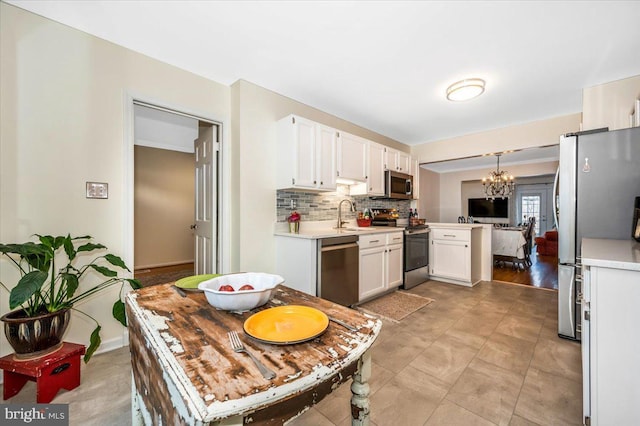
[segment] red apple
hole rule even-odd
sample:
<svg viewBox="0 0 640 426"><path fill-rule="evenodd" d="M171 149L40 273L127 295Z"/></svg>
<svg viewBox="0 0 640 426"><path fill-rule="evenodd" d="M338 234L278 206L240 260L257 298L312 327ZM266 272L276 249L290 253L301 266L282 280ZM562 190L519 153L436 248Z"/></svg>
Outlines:
<svg viewBox="0 0 640 426"><path fill-rule="evenodd" d="M239 288L239 291L254 290L254 288L253 286L249 284L245 284Z"/></svg>
<svg viewBox="0 0 640 426"><path fill-rule="evenodd" d="M230 285L223 285L217 290L220 291L229 292L233 292L235 291L233 287Z"/></svg>

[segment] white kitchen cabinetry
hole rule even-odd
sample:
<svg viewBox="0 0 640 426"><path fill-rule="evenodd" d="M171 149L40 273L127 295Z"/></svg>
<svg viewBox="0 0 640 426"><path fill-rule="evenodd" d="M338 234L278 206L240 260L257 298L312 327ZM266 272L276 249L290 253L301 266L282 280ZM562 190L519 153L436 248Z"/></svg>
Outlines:
<svg viewBox="0 0 640 426"><path fill-rule="evenodd" d="M294 238L286 236L276 236L276 272L285 279L284 285L316 297L317 289L317 264L318 260L317 239Z"/></svg>
<svg viewBox="0 0 640 426"><path fill-rule="evenodd" d="M472 286L480 281L481 271L481 227L467 227L435 228L431 227L431 247L429 254L430 275L432 279L468 286Z"/></svg>
<svg viewBox="0 0 640 426"><path fill-rule="evenodd" d="M411 174L411 158L409 154L387 147L385 150L385 169L399 172L407 174Z"/></svg>
<svg viewBox="0 0 640 426"><path fill-rule="evenodd" d="M367 178L367 148L368 142L366 139L344 132L339 132L338 144L337 167L337 174L338 178L357 181L361 182L365 182Z"/></svg>
<svg viewBox="0 0 640 426"><path fill-rule="evenodd" d="M373 142L369 142L368 153L367 178L367 195L372 195L381 196L385 195L385 173L384 169L385 155L385 148L383 145Z"/></svg>
<svg viewBox="0 0 640 426"><path fill-rule="evenodd" d="M583 423L593 425L640 425L640 335L638 331L637 311L640 298L640 244L630 240L582 239L583 280L582 321L583 407L584 414Z"/></svg>
<svg viewBox="0 0 640 426"><path fill-rule="evenodd" d="M360 251L359 278L360 287L359 290L359 299L361 302L402 284L403 276L403 245L403 232L395 232L386 234L362 235L359 238Z"/></svg>
<svg viewBox="0 0 640 426"><path fill-rule="evenodd" d="M281 189L292 188L322 190L332 191L336 189L336 169L337 131L331 128L301 117L290 115L280 120L277 125L278 133L277 156L278 160L277 181L277 187Z"/></svg>

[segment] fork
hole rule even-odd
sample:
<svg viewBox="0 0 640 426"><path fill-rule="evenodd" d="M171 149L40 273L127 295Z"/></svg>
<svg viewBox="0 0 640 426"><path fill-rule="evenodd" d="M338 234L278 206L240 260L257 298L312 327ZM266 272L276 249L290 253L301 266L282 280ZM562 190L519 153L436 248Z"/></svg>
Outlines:
<svg viewBox="0 0 640 426"><path fill-rule="evenodd" d="M276 377L276 373L269 369L265 366L250 352L245 348L236 331L229 331L228 335L231 346L234 351L238 353L245 353L250 356L250 357L260 371L264 378L270 380Z"/></svg>

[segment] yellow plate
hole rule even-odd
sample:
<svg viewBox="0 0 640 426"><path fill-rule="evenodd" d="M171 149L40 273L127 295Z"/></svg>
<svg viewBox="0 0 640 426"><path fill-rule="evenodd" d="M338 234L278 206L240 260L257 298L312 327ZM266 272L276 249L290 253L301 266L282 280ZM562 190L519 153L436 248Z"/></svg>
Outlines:
<svg viewBox="0 0 640 426"><path fill-rule="evenodd" d="M310 340L320 335L327 329L329 322L327 315L321 311L311 307L295 305L289 305L270 308L259 312L249 317L244 323L244 330L247 335L265 343L276 344L291 344L298 343Z"/></svg>
<svg viewBox="0 0 640 426"><path fill-rule="evenodd" d="M180 279L175 282L175 286L188 291L202 291L198 289L198 283L220 276L220 274L204 274L200 275L191 276Z"/></svg>

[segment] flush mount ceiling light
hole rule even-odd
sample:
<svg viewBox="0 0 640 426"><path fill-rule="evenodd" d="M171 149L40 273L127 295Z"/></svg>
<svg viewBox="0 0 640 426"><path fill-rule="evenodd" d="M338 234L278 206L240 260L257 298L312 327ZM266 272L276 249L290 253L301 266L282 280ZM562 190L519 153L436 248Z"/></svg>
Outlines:
<svg viewBox="0 0 640 426"><path fill-rule="evenodd" d="M447 99L451 101L464 101L472 99L482 94L485 88L485 81L478 78L472 78L459 81L450 85L447 89Z"/></svg>

